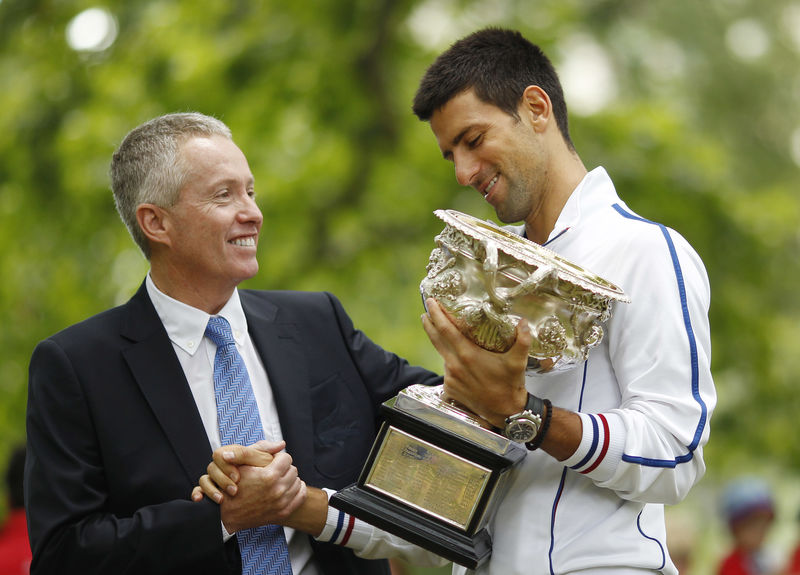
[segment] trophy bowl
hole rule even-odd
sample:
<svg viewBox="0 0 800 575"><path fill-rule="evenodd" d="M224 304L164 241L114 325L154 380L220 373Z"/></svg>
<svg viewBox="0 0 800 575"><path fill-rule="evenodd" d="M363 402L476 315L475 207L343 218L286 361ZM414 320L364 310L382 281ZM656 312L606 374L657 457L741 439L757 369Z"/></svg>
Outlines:
<svg viewBox="0 0 800 575"><path fill-rule="evenodd" d="M435 239L437 246L432 252L420 288L424 300L431 296L451 315L462 332L479 346L495 352L505 352L514 344L516 325L522 317L527 320L534 337L529 352L529 369L541 373L565 370L586 359L589 350L600 343L604 332L600 324L611 316L611 303L631 301L619 287L571 262L552 251L494 224L454 210L436 210L435 215L445 222L445 228Z"/></svg>

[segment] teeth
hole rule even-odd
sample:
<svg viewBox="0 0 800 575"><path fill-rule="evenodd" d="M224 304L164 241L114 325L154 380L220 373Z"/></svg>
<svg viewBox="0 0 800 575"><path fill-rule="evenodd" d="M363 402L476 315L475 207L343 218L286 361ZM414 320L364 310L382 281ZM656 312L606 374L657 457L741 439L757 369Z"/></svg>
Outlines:
<svg viewBox="0 0 800 575"><path fill-rule="evenodd" d="M251 236L251 237L242 238L238 238L232 241L233 244L238 246L255 247L255 238Z"/></svg>
<svg viewBox="0 0 800 575"><path fill-rule="evenodd" d="M491 190L497 182L499 178L499 174L492 179L488 185L485 190L485 194L483 195L487 195Z"/></svg>

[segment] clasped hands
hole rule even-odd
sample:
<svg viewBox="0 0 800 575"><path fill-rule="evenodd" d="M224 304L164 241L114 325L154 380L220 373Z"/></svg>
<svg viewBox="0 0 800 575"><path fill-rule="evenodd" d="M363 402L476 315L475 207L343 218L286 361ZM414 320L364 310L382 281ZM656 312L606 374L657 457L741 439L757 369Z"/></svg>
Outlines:
<svg viewBox="0 0 800 575"><path fill-rule="evenodd" d="M203 475L191 495L192 501L200 501L205 495L220 505L222 523L229 533L266 524L285 524L294 511L303 504L307 496L307 486L299 477L290 455L284 451L285 442L260 441L251 446L231 445L221 447L214 451L212 460L207 467L207 474Z"/></svg>

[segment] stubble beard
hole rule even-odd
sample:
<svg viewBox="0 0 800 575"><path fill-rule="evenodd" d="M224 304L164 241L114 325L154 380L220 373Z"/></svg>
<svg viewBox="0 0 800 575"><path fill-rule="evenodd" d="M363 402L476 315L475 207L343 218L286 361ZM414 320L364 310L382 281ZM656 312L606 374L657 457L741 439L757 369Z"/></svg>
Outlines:
<svg viewBox="0 0 800 575"><path fill-rule="evenodd" d="M525 185L507 180L508 184L508 191L507 196L504 202L495 207L495 211L498 218L502 223L509 224L513 224L525 220L530 212L530 194Z"/></svg>

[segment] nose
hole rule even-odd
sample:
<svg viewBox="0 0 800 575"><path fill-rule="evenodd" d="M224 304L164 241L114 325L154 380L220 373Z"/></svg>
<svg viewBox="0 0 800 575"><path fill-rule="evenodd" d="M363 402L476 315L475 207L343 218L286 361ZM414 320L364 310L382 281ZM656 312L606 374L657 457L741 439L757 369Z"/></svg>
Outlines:
<svg viewBox="0 0 800 575"><path fill-rule="evenodd" d="M249 194L243 194L243 198L241 202L238 214L240 221L245 222L252 222L260 227L263 220L263 215L255 200L255 197Z"/></svg>
<svg viewBox="0 0 800 575"><path fill-rule="evenodd" d="M476 176L479 172L479 162L474 159L470 154L464 153L454 153L453 158L455 169L455 173L457 181L460 185L466 186L473 185Z"/></svg>

